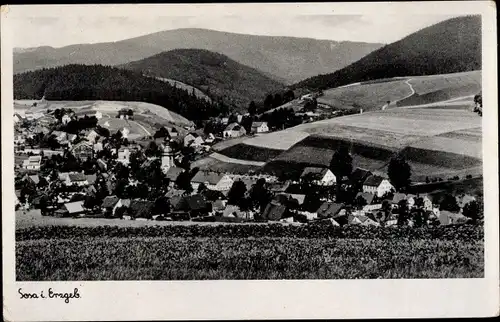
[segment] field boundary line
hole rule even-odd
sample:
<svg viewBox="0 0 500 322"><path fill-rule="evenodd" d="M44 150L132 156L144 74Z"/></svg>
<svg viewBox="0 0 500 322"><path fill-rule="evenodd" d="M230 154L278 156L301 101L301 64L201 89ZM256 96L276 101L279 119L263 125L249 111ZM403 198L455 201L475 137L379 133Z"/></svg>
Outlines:
<svg viewBox="0 0 500 322"><path fill-rule="evenodd" d="M264 166L265 162L253 161L244 160L231 158L216 152L213 153L208 156L211 157L220 161L230 163L259 166Z"/></svg>

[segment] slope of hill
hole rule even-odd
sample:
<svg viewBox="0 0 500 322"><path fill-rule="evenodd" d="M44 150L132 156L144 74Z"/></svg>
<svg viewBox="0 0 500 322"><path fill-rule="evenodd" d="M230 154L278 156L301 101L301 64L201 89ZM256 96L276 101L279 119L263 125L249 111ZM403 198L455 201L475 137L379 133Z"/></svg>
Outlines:
<svg viewBox="0 0 500 322"><path fill-rule="evenodd" d="M219 105L215 105L197 97L186 91L159 80L152 78L146 77L136 72L98 65L89 66L83 65L69 65L61 67L41 70L14 75L14 99L39 99L43 96L48 100L72 101L95 100L126 101L140 101L159 105L169 109L191 120L202 120L219 114L223 108Z"/></svg>
<svg viewBox="0 0 500 322"><path fill-rule="evenodd" d="M186 48L205 49L223 54L238 62L264 72L268 76L273 76L276 80L291 83L325 72L332 72L342 68L354 62L382 46L382 44L355 42L342 42L304 38L269 36L263 36L239 34L202 29L179 29L160 32L116 42L92 44L79 44L58 48L46 47L32 48L28 50L16 49L14 56L14 73L37 69L72 64L91 64L118 65L146 58L169 50Z"/></svg>
<svg viewBox="0 0 500 322"><path fill-rule="evenodd" d="M250 101L259 99L270 92L282 89L284 85L264 75L257 70L241 64L221 54L199 49L178 49L162 53L139 61L118 66L123 68L135 71L150 76L173 79L183 82L198 88L214 98L221 99L230 105L238 107L241 111L246 110Z"/></svg>
<svg viewBox="0 0 500 322"><path fill-rule="evenodd" d="M324 89L336 87L352 83L399 76L418 76L461 72L481 69L481 16L465 16L463 17L453 18L418 31L396 42L383 47L369 54L358 61L342 69L330 74L321 75L304 80L294 85L295 88Z"/></svg>

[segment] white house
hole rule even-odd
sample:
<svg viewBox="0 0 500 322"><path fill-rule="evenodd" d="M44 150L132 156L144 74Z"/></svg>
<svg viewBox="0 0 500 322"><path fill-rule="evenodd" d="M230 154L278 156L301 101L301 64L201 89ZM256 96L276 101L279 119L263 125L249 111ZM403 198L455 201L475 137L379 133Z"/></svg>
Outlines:
<svg viewBox="0 0 500 322"><path fill-rule="evenodd" d="M268 124L267 122L253 122L251 128L251 132L254 133L264 133L269 131Z"/></svg>
<svg viewBox="0 0 500 322"><path fill-rule="evenodd" d="M67 114L65 114L64 116L63 114L61 121L63 124L67 124L71 121L71 117Z"/></svg>
<svg viewBox="0 0 500 322"><path fill-rule="evenodd" d="M119 162L125 165L128 165L130 161L130 157L131 153L130 149L126 147L123 147L119 149L117 153L118 155L117 162Z"/></svg>
<svg viewBox="0 0 500 322"><path fill-rule="evenodd" d="M124 138L128 138L128 133L129 135L130 131L128 128L125 127L121 129L122 137Z"/></svg>
<svg viewBox="0 0 500 322"><path fill-rule="evenodd" d="M191 181L192 186L195 191L198 189L199 185L203 183L208 189L218 191L227 191L231 188L234 181L228 175L207 171L198 171Z"/></svg>
<svg viewBox="0 0 500 322"><path fill-rule="evenodd" d="M332 171L327 168L323 167L306 167L302 173L300 179L303 180L309 178L313 180L312 182L317 185L328 186L332 185L336 183L336 176L332 172Z"/></svg>
<svg viewBox="0 0 500 322"><path fill-rule="evenodd" d="M233 138L242 136L246 134L246 132L245 128L237 123L230 123L223 132L224 139L225 138Z"/></svg>
<svg viewBox="0 0 500 322"><path fill-rule="evenodd" d="M68 186L72 185L81 186L85 186L89 184L87 180L87 177L82 173L70 173L66 176L66 180L65 184Z"/></svg>
<svg viewBox="0 0 500 322"><path fill-rule="evenodd" d="M99 136L99 134L93 130L91 130L87 136L86 137L86 138L89 142L94 143Z"/></svg>
<svg viewBox="0 0 500 322"><path fill-rule="evenodd" d="M363 192L372 193L377 195L377 197L381 197L386 193L390 192L394 188L392 184L386 179L382 177L374 175L370 175L365 181L362 188Z"/></svg>
<svg viewBox="0 0 500 322"><path fill-rule="evenodd" d="M39 156L31 156L26 160L23 161L23 168L27 170L33 170L37 171L40 170L41 162L42 157L38 155Z"/></svg>
<svg viewBox="0 0 500 322"><path fill-rule="evenodd" d="M205 139L205 143L210 144L214 142L215 141L215 137L214 134L210 133L209 133L207 137Z"/></svg>
<svg viewBox="0 0 500 322"><path fill-rule="evenodd" d="M204 144L204 142L203 138L199 135L195 133L190 133L184 137L184 146L189 146L198 147Z"/></svg>

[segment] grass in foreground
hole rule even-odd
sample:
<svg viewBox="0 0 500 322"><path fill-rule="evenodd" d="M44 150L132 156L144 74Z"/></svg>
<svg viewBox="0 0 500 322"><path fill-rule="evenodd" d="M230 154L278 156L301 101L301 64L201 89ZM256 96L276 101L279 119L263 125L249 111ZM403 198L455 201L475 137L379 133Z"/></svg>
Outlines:
<svg viewBox="0 0 500 322"><path fill-rule="evenodd" d="M16 242L16 276L18 281L113 280L208 280L231 279L353 279L398 278L478 278L484 275L483 241L475 241L386 239L388 240L345 239L259 238L184 238L170 237L142 238L90 238L29 240Z"/></svg>

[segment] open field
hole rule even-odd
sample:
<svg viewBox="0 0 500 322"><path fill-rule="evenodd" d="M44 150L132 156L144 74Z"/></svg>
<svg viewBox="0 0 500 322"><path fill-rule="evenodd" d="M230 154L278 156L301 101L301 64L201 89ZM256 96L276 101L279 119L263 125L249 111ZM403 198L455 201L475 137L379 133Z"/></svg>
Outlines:
<svg viewBox="0 0 500 322"><path fill-rule="evenodd" d="M350 108L362 108L366 111L373 110L380 110L388 101L401 107L406 106L434 103L462 97L474 95L481 91L481 70L468 72L450 74L423 76L398 77L394 78L374 80L370 81L352 84L324 91L324 96L318 98L318 102L335 107Z"/></svg>
<svg viewBox="0 0 500 322"><path fill-rule="evenodd" d="M110 133L114 133L124 128L125 127L131 131L128 135L129 140L134 140L146 136L150 136L154 134L155 130L147 124L141 124L135 121L131 120L122 119L116 118L111 118L104 116L98 122L99 125L103 127L109 129Z"/></svg>
<svg viewBox="0 0 500 322"><path fill-rule="evenodd" d="M16 219L16 229L23 229L33 227L52 227L56 226L89 228L94 227L120 227L127 228L134 227L138 228L143 227L161 226L182 225L229 225L233 223L217 222L203 222L181 221L162 221L140 220L125 220L101 218L58 218L50 216L42 216L37 208L24 213L21 211L15 211Z"/></svg>
<svg viewBox="0 0 500 322"><path fill-rule="evenodd" d="M249 145L244 143L240 143L224 149L219 152L223 155L232 158L237 158L250 161L265 162L276 157L281 154L283 150L264 148L253 145Z"/></svg>
<svg viewBox="0 0 500 322"><path fill-rule="evenodd" d="M267 161L262 171L278 174L283 173L297 176L305 166L328 165L332 155L340 144L348 146L353 156L353 167L362 167L378 173L386 173L388 160L399 151L403 151L412 166L412 180L416 181L425 180L426 176L433 177L464 176L468 174L481 175L482 142L481 117L466 109L419 108L401 109L396 108L351 115L299 125L285 130L266 134L240 141L230 148L223 149L218 152L232 158ZM240 147L257 146L259 151L250 153ZM279 149L284 152L277 155Z"/></svg>
<svg viewBox="0 0 500 322"><path fill-rule="evenodd" d="M388 81L365 84L361 84L352 86L335 88L324 91L324 95L317 99L318 103L322 103L330 106L348 108L361 108L366 111L373 110L380 110L388 101L393 102L404 98L412 94L410 87L406 84L404 80L394 80L392 81Z"/></svg>
<svg viewBox="0 0 500 322"><path fill-rule="evenodd" d="M401 101L397 102L397 106L405 106L426 104L449 100L466 96L473 96L481 91L481 71L471 71L473 72L468 72L452 74L425 76L415 77L408 80L415 91L415 94Z"/></svg>
<svg viewBox="0 0 500 322"><path fill-rule="evenodd" d="M296 143L307 137L308 133L303 132L296 130L296 127L295 127L281 131L273 132L267 134L263 134L243 141L246 145L250 145L254 146L261 147L278 150L286 150Z"/></svg>
<svg viewBox="0 0 500 322"><path fill-rule="evenodd" d="M196 97L207 100L208 102L212 102L212 99L199 89L190 85L184 83L176 80L166 78L156 77L155 78L161 81L169 83L171 85L189 92L190 93L194 93Z"/></svg>
<svg viewBox="0 0 500 322"><path fill-rule="evenodd" d="M403 239L376 240L358 239L315 239L283 238L192 238L159 237L155 238L94 238L25 240L16 242L16 281L107 280L201 280L234 279L332 279L421 278L479 278L484 276L483 242L479 241L409 240Z"/></svg>
<svg viewBox="0 0 500 322"><path fill-rule="evenodd" d="M32 100L15 100L15 110L23 113L28 110L35 112L44 111L48 109L69 108L78 112L79 110L90 111L94 110L99 111L104 114L108 114L112 116L116 115L120 109L124 108L133 110L135 114L149 115L153 118L160 118L164 119L170 123L182 126L192 124L192 122L176 113L172 112L165 108L160 106L148 103L140 102L110 101L46 101L40 104L36 107L30 107L34 101Z"/></svg>
<svg viewBox="0 0 500 322"><path fill-rule="evenodd" d="M250 172L259 172L261 168L260 162L258 166L250 163L245 164L225 161L209 156L204 158L197 160L192 163L191 168L197 167L201 170L207 170L219 172L226 172L238 174L246 174Z"/></svg>

